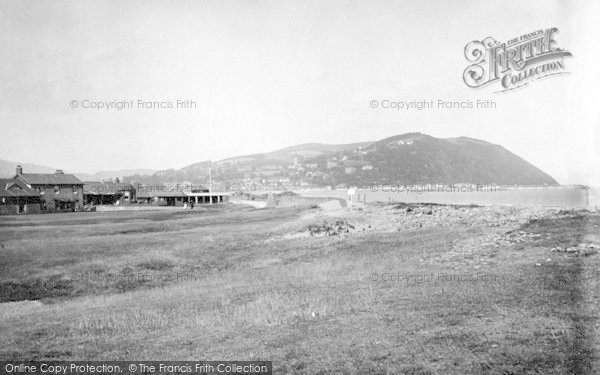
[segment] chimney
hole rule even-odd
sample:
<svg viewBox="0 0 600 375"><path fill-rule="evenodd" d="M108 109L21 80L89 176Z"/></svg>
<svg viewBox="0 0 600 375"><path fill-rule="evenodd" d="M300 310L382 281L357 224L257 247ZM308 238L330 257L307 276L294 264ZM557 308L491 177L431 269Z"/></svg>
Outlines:
<svg viewBox="0 0 600 375"><path fill-rule="evenodd" d="M17 165L16 168L16 175L22 175L23 172L22 167L21 165Z"/></svg>
<svg viewBox="0 0 600 375"><path fill-rule="evenodd" d="M55 171L55 174L60 175L64 174L63 170L61 169L59 169Z"/></svg>

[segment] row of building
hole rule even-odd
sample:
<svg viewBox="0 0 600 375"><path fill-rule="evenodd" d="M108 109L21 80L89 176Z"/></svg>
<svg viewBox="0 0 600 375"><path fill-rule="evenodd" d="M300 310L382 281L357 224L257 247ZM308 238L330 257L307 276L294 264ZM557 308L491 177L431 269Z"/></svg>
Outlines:
<svg viewBox="0 0 600 375"><path fill-rule="evenodd" d="M164 186L151 186L123 183L118 180L107 182L101 181L83 182L72 174L66 174L61 170L57 170L54 174L24 173L21 166L17 166L15 176L9 179L0 179L0 214L55 212L65 211L70 212L83 210L87 205L124 205L137 204L165 206L177 206L226 203L229 199L228 194L212 192L203 187L168 188Z"/></svg>

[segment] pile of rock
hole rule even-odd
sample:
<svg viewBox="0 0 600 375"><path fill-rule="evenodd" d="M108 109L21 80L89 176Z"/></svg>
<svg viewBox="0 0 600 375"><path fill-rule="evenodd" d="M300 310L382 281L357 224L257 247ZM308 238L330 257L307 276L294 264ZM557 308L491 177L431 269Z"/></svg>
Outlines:
<svg viewBox="0 0 600 375"><path fill-rule="evenodd" d="M333 223L329 223L325 221L321 224L312 224L308 226L308 230L311 236L339 236L344 234L348 234L354 231L355 227L346 220L338 220Z"/></svg>
<svg viewBox="0 0 600 375"><path fill-rule="evenodd" d="M377 230L405 230L445 226L470 226L504 228L517 227L532 219L546 217L550 214L549 209L533 207L521 208L496 206L492 207L462 206L450 206L422 204L403 204L397 205L365 206L360 215Z"/></svg>
<svg viewBox="0 0 600 375"><path fill-rule="evenodd" d="M542 234L528 233L524 231L513 231L501 236L493 238L496 245L506 245L524 243L528 243L541 240Z"/></svg>
<svg viewBox="0 0 600 375"><path fill-rule="evenodd" d="M600 247L599 245L589 243L587 244L582 243L576 246L565 248L560 246L552 248L551 251L554 252L563 253L566 257L588 256L597 254Z"/></svg>

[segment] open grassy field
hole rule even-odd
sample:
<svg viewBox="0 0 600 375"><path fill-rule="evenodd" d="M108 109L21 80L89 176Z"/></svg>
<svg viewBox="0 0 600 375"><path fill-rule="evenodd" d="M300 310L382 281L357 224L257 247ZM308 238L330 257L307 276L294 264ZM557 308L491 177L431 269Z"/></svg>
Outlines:
<svg viewBox="0 0 600 375"><path fill-rule="evenodd" d="M213 207L190 211L107 212L0 217L0 359L213 360L271 360L276 373L319 374L592 374L600 372L599 341L600 254L551 251L559 246L564 249L584 243L600 243L600 216L584 212L546 212L524 223L472 221L469 214L477 208L433 207L422 215L411 208L382 205L382 212L370 215L387 225L374 226L369 215L370 206L324 212L317 208L256 209L242 206ZM501 217L509 211L486 209L490 217ZM456 221L441 222L448 211Z"/></svg>

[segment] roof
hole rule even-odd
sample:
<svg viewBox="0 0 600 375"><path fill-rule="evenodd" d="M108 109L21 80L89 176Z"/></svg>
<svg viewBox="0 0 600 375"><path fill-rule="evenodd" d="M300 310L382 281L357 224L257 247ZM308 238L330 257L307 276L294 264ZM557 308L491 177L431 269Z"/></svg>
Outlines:
<svg viewBox="0 0 600 375"><path fill-rule="evenodd" d="M229 195L228 193L218 192L214 192L210 193L206 192L198 192L198 193L179 191L148 191L138 190L136 197L139 198L150 198L157 197L161 198L176 197L194 197L199 196L197 197L220 196L224 196Z"/></svg>
<svg viewBox="0 0 600 375"><path fill-rule="evenodd" d="M15 178L19 178L29 185L83 185L83 182L73 175L71 174L44 174L25 173L15 176Z"/></svg>
<svg viewBox="0 0 600 375"><path fill-rule="evenodd" d="M0 179L0 197L40 197L40 194L36 191L28 187L22 182L18 180L13 178L14 179Z"/></svg>
<svg viewBox="0 0 600 375"><path fill-rule="evenodd" d="M231 195L229 193L221 192L211 192L213 193L205 192L185 192L186 196L195 197L195 196L202 197L207 196L205 197L212 196L227 196Z"/></svg>
<svg viewBox="0 0 600 375"><path fill-rule="evenodd" d="M162 198L173 197L185 197L187 196L185 192L181 191L172 191L150 190L140 189L142 190L137 190L136 195L137 198L149 198L158 197Z"/></svg>
<svg viewBox="0 0 600 375"><path fill-rule="evenodd" d="M135 187L136 193L136 197L140 198L167 197L186 197L193 193L207 193L209 190L201 186L193 186L191 190L185 189L179 185L168 187L164 185L145 185L139 184Z"/></svg>
<svg viewBox="0 0 600 375"><path fill-rule="evenodd" d="M57 197L53 199L57 202L68 203L73 202L77 202L77 199L65 197Z"/></svg>
<svg viewBox="0 0 600 375"><path fill-rule="evenodd" d="M135 191L135 187L128 183L105 182L97 181L84 181L83 193L90 195L112 195L128 191Z"/></svg>

